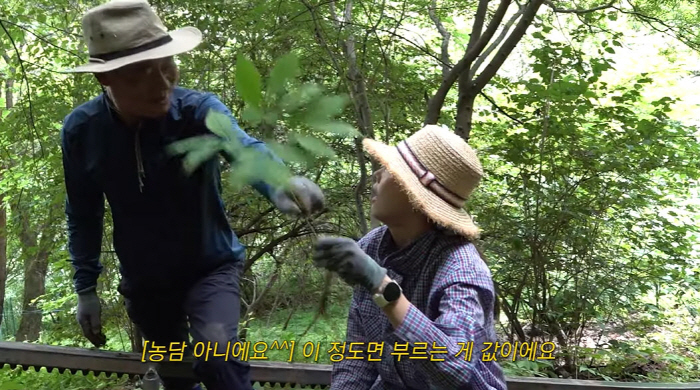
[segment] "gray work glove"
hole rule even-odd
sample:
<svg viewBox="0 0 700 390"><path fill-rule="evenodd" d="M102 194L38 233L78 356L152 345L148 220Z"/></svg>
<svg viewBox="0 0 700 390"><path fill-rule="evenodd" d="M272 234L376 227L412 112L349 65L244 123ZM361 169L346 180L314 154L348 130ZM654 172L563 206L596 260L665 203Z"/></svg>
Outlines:
<svg viewBox="0 0 700 390"><path fill-rule="evenodd" d="M370 291L373 291L380 287L387 271L363 251L354 240L344 237L322 237L317 240L313 257L314 263L316 266L325 268L338 274L344 281L350 285L359 285L363 286Z"/></svg>
<svg viewBox="0 0 700 390"><path fill-rule="evenodd" d="M106 336L102 333L101 318L101 306L99 298L95 289L89 291L78 293L77 320L82 330L83 334L96 348L105 345L106 341Z"/></svg>
<svg viewBox="0 0 700 390"><path fill-rule="evenodd" d="M274 204L282 213L291 215L312 214L322 210L325 206L325 199L323 193L317 184L305 177L301 176L295 176L290 179L287 187L278 190L273 194L271 199ZM302 207L302 210L297 204L297 200Z"/></svg>

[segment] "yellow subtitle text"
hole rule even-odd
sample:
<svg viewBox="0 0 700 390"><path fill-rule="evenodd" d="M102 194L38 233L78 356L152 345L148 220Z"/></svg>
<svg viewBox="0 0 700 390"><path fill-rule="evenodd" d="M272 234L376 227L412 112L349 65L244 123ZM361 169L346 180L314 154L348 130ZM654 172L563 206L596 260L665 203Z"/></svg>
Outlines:
<svg viewBox="0 0 700 390"><path fill-rule="evenodd" d="M384 342L331 342L328 348L322 346L320 342L307 342L303 344L290 340L280 341L276 340L269 343L260 341L256 342L242 341L222 343L210 342L196 342L191 349L191 355L198 359L220 358L225 360L236 359L243 361L270 360L266 353L273 351L289 351L287 362L293 361L295 348L299 348L303 357L317 362L321 356L327 356L331 362L339 362L343 360L364 360L378 362L387 357L397 360L425 360L440 362L452 357L471 362L474 352L474 342L460 342L450 348L435 342L396 342L392 345ZM476 349L482 361L497 361L508 359L515 361L518 357L532 361L542 359L554 359L555 344L551 342L540 343L536 342L484 342L482 350ZM141 362L159 362L164 360L175 361L183 361L187 344L183 342L174 342L167 345L159 345L150 341L145 341Z"/></svg>

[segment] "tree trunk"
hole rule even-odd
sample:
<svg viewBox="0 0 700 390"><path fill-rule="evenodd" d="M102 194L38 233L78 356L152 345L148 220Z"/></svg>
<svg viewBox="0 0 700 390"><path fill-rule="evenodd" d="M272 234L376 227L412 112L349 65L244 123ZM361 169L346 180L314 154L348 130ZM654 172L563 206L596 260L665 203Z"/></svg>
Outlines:
<svg viewBox="0 0 700 390"><path fill-rule="evenodd" d="M0 193L0 325L2 324L4 309L4 304L6 292L7 272L7 213L6 202L4 193ZM14 80L8 78L5 82L5 98L6 102L5 109L10 110L13 106L13 91L12 91ZM8 161L0 163L0 181L2 180L3 174L9 167L10 163L11 162ZM0 118L2 118L3 111L0 107Z"/></svg>
<svg viewBox="0 0 700 390"><path fill-rule="evenodd" d="M516 16L520 16L520 20L505 40L501 37L497 38L495 44L486 49L487 45L500 25L507 10L513 0L501 0L498 7L483 33L482 29L485 21L489 0L479 0L479 3L466 52L460 61L455 64L449 72L445 72L443 67L443 80L435 95L429 100L424 124L437 124L440 117L440 113L447 94L455 82L459 79L458 88L459 100L457 106L456 133L468 141L472 126L473 107L476 97L495 75L507 58L523 37L527 29L532 23L537 12L545 0L531 0L525 7L521 7ZM479 58L478 65L482 63L485 57L494 50L497 44L503 40L502 45L488 64L481 73L477 74L472 69L473 62ZM443 36L443 41L447 38L437 18L434 14L430 16ZM505 32L515 21L515 16L504 27Z"/></svg>
<svg viewBox="0 0 700 390"><path fill-rule="evenodd" d="M475 99L478 92L468 86L464 86L460 83L459 93L457 107L456 124L455 133L468 142L469 141L472 125L473 112ZM467 73L463 73L463 75L467 75Z"/></svg>
<svg viewBox="0 0 700 390"><path fill-rule="evenodd" d="M139 353L143 353L144 348L143 347L143 337L139 327L135 324L129 320L131 327L131 344L132 352Z"/></svg>
<svg viewBox="0 0 700 390"><path fill-rule="evenodd" d="M28 341L33 342L38 340L41 331L42 319L42 312L37 306L34 300L45 293L45 281L48 263L49 252L45 251L41 251L34 257L25 259L24 293L22 306L23 310L19 327L15 336L16 341Z"/></svg>
<svg viewBox="0 0 700 390"><path fill-rule="evenodd" d="M17 208L17 215L20 221L20 240L23 249L24 265L24 283L22 307L22 314L19 326L15 336L15 341L28 341L33 342L38 340L42 325L42 313L35 301L45 293L45 282L48 266L48 261L54 239L54 233L50 228L50 223L53 215L53 211L57 206L50 208L44 224L32 228L30 221L30 215L25 206L20 204ZM41 239L38 238L38 232L41 232Z"/></svg>
<svg viewBox="0 0 700 390"><path fill-rule="evenodd" d="M368 138L374 139L374 132L371 111L367 95L366 83L363 75L360 71L357 62L357 58L355 46L355 36L351 32L342 44L348 64L347 76L350 83L350 87L351 97L355 108L358 127L363 135ZM364 152L360 140L356 140L356 150L360 167L361 178L355 193L355 197L361 229L363 235L367 233L366 218L364 211L362 195L366 192L367 180L366 161L364 157ZM352 23L352 14L353 0L348 0L345 5L345 8L342 21L338 16L335 10L335 1L331 2L331 12L335 23L340 29L344 25ZM370 215L370 228L374 228L380 226L380 222ZM373 173L379 168L379 164L375 160L370 160Z"/></svg>
<svg viewBox="0 0 700 390"><path fill-rule="evenodd" d="M355 109L357 125L362 135L369 138L374 138L373 124L370 107L367 96L366 83L357 63L354 34L350 33L346 39L340 43L347 63L347 73L343 75L339 59L335 51L329 47L326 37L322 34L322 30L316 10L307 0L301 0L312 16L315 27L315 35L320 45L325 48L339 76L347 78L348 82L347 87ZM364 206L364 201L363 197L366 191L368 175L364 153L360 139L355 139L355 149L360 169L360 179L354 194L358 219L362 235L366 234L368 230ZM352 14L353 0L346 1L342 19L336 11L336 2L332 0L328 3L330 10L331 20L339 32L346 26L352 23ZM370 215L370 228L378 227L381 223ZM378 162L371 161L373 172L378 168Z"/></svg>
<svg viewBox="0 0 700 390"><path fill-rule="evenodd" d="M2 324L4 309L4 303L6 290L7 272L7 220L6 207L4 198L4 194L0 193L0 325ZM2 180L2 175L3 171L0 171L0 180ZM2 165L0 165L0 169L4 169Z"/></svg>

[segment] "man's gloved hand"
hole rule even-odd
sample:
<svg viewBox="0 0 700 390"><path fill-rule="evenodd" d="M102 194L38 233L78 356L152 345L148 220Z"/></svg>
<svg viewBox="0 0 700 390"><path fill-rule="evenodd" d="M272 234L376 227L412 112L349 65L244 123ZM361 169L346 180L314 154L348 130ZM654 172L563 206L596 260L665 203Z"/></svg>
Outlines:
<svg viewBox="0 0 700 390"><path fill-rule="evenodd" d="M103 346L106 342L106 336L102 333L101 320L101 305L95 289L89 291L78 293L77 320L81 327L85 337L97 347Z"/></svg>
<svg viewBox="0 0 700 390"><path fill-rule="evenodd" d="M302 214L312 214L321 210L325 207L325 199L323 193L317 184L305 177L301 176L295 176L290 179L288 187L277 191L272 195L272 201L277 208L284 214L298 215ZM297 201L299 202L303 210L300 210Z"/></svg>
<svg viewBox="0 0 700 390"><path fill-rule="evenodd" d="M322 267L335 272L350 285L362 285L371 292L380 287L387 271L363 251L354 240L344 237L322 237L317 240L313 257L314 263L317 267Z"/></svg>

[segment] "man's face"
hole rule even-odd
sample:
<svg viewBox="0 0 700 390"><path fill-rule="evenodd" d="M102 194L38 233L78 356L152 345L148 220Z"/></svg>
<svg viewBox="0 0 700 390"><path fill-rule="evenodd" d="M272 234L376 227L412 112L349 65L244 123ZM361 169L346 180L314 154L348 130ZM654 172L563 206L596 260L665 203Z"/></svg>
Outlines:
<svg viewBox="0 0 700 390"><path fill-rule="evenodd" d="M98 75L100 82L109 87L113 98L118 108L123 114L138 117L156 118L166 114L170 106L170 97L175 86L179 80L179 72L173 57L149 60L129 65L103 75Z"/></svg>
<svg viewBox="0 0 700 390"><path fill-rule="evenodd" d="M385 224L389 225L403 219L414 211L410 203L408 196L385 168L381 168L373 174L373 179L371 203L371 214L377 219Z"/></svg>

